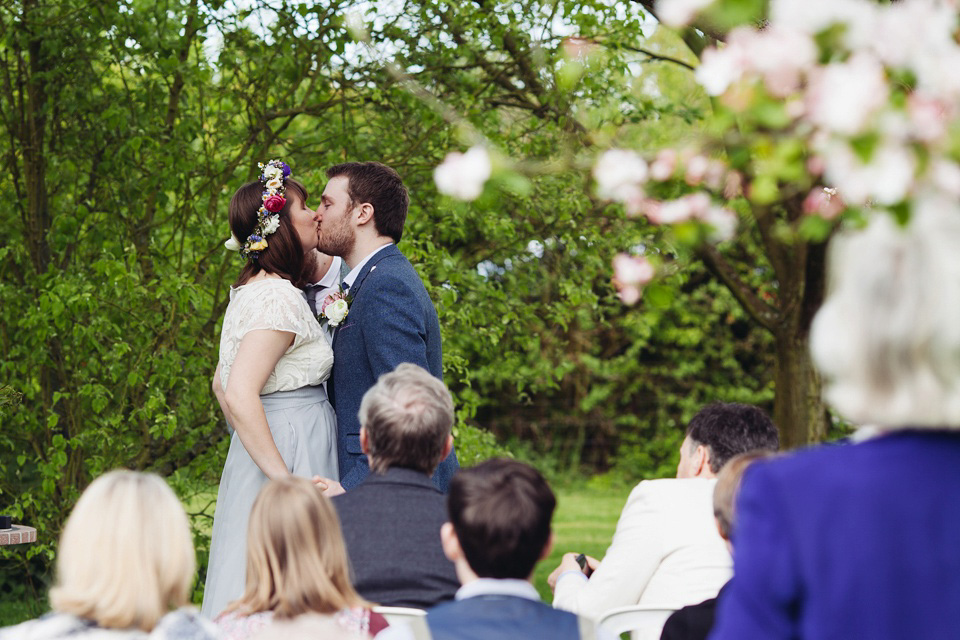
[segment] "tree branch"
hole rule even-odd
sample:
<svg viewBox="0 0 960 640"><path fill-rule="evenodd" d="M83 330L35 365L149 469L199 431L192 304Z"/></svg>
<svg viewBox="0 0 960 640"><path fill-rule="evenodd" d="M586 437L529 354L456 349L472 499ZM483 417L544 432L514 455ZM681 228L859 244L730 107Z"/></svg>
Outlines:
<svg viewBox="0 0 960 640"><path fill-rule="evenodd" d="M779 319L779 314L777 310L760 299L747 284L742 281L732 266L712 244L704 244L695 251L709 271L714 275L727 287L744 310L762 327L773 333Z"/></svg>

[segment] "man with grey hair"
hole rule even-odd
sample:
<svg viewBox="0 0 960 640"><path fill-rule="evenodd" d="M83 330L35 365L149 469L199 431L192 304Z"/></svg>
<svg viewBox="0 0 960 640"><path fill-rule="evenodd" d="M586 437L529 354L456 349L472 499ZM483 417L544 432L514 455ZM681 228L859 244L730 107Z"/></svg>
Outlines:
<svg viewBox="0 0 960 640"><path fill-rule="evenodd" d="M361 449L368 457L372 473L357 487L332 499L340 520L354 574L354 587L363 598L383 605L427 608L453 597L459 585L453 565L444 556L440 539L440 528L447 520L445 498L431 480L432 473L453 448L452 428L454 416L453 398L442 382L417 365L405 363L381 377L363 396L359 412Z"/></svg>

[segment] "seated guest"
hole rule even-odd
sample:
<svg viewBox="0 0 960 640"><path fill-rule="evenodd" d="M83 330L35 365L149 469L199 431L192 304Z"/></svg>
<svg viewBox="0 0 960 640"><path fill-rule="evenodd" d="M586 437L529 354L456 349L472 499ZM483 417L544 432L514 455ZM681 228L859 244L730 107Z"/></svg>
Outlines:
<svg viewBox="0 0 960 640"><path fill-rule="evenodd" d="M445 499L430 479L437 465L450 454L453 444L451 430L454 418L453 400L444 384L417 365L401 364L392 372L382 375L363 397L359 412L361 449L368 457L372 473L357 487L334 498L353 570L355 589L365 598L383 605L426 608L453 597L458 585L453 567L444 557L440 542L440 528L446 520Z"/></svg>
<svg viewBox="0 0 960 640"><path fill-rule="evenodd" d="M50 592L51 614L0 631L2 640L57 640L67 638L83 640L217 640L217 629L191 608L187 608L195 567L195 555L188 521L178 499L162 479L155 475L128 471L112 471L93 481L80 497L66 523L57 552L57 582Z"/></svg>
<svg viewBox="0 0 960 640"><path fill-rule="evenodd" d="M767 451L753 451L733 457L719 472L714 491L713 500L714 515L719 533L726 543L729 550L733 553L733 532L735 524L735 504L744 472L753 462L770 457L771 453ZM664 625L660 640L705 640L713 625L717 601L728 587L729 581L720 591L717 597L709 599L699 604L686 606L673 613Z"/></svg>
<svg viewBox="0 0 960 640"><path fill-rule="evenodd" d="M448 504L450 522L442 526L443 551L454 565L462 586L456 594L456 601L442 604L428 611L426 621L433 640L508 640L525 639L576 640L582 637L613 640L612 635L596 632L592 621L544 605L530 581L536 563L550 553L552 546L551 520L556 504L555 496L541 474L527 464L497 458L459 472L451 482ZM412 637L406 627L392 627L378 636L376 640L406 640Z"/></svg>
<svg viewBox="0 0 960 640"><path fill-rule="evenodd" d="M712 519L712 503L716 474L732 456L756 449L777 450L779 443L776 427L761 409L748 405L716 403L704 408L691 420L681 447L677 478L642 481L632 492L621 515L613 540L602 562L588 557L588 567L582 572L573 553L565 554L561 563L547 580L555 590L554 606L595 618L614 608L638 604L659 608L676 609L715 596L731 575L731 557Z"/></svg>
<svg viewBox="0 0 960 640"><path fill-rule="evenodd" d="M279 620L267 626L251 638L251 640L369 640L369 635L349 631L327 616L323 616L316 614L304 614L290 620Z"/></svg>
<svg viewBox="0 0 960 640"><path fill-rule="evenodd" d="M371 612L370 605L359 596L350 584L348 562L335 511L309 480L293 476L268 482L257 496L252 509L247 538L246 586L243 596L230 604L215 620L225 640L245 640L276 621L288 621L309 615L301 624L309 625L312 619L321 622L333 620L344 630L370 637L385 627L387 622L380 615Z"/></svg>
<svg viewBox="0 0 960 640"><path fill-rule="evenodd" d="M851 423L876 425L881 434L854 444L814 448L753 466L745 476L737 507L735 578L719 603L716 626L710 637L717 640L858 638L935 640L958 637L957 611L960 600L960 512L951 502L960 492L960 219L953 202L924 202L936 206L914 209L909 223L901 225L883 211L872 212L867 228L837 236L831 243L828 295L811 328L811 353L825 381L825 398Z"/></svg>

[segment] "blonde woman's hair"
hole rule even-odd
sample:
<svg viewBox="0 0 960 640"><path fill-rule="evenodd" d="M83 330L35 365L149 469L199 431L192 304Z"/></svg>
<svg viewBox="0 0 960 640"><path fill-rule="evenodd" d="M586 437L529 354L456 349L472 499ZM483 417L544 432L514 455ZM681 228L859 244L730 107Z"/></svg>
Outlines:
<svg viewBox="0 0 960 640"><path fill-rule="evenodd" d="M168 611L187 604L195 569L195 555L187 518L175 494L158 475L130 471L112 471L96 479L82 494L68 519L60 541L57 559L57 581L50 593L52 610L94 620L100 627L116 629L138 628L149 632Z"/></svg>
<svg viewBox="0 0 960 640"><path fill-rule="evenodd" d="M243 596L229 605L226 610L248 614L272 610L278 619L288 619L310 612L329 614L350 607L371 606L357 594L351 584L348 560L339 520L332 505L309 480L293 476L268 482L260 492L253 505L248 528L246 586Z"/></svg>
<svg viewBox="0 0 960 640"><path fill-rule="evenodd" d="M955 202L928 197L920 200L907 226L900 226L884 212L873 213L866 229L842 234L833 240L830 253L828 297L815 318L811 330L811 354L825 380L825 397L839 413L855 423L876 425L883 428L960 428L960 206Z"/></svg>

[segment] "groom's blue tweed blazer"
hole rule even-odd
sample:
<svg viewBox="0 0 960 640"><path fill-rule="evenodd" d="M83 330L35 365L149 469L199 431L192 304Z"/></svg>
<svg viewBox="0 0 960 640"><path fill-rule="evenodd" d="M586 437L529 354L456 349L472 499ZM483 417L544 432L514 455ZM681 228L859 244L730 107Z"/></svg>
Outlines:
<svg viewBox="0 0 960 640"><path fill-rule="evenodd" d="M410 263L395 245L390 245L375 254L360 272L348 292L352 297L347 318L336 331L333 342L334 366L328 389L337 417L340 482L347 491L360 484L370 472L368 462L360 447L358 413L362 397L381 375L395 369L399 364L407 362L419 365L442 380L441 334L436 310L420 278ZM455 453L451 452L434 473L433 481L441 491L447 492L452 475L460 468Z"/></svg>

